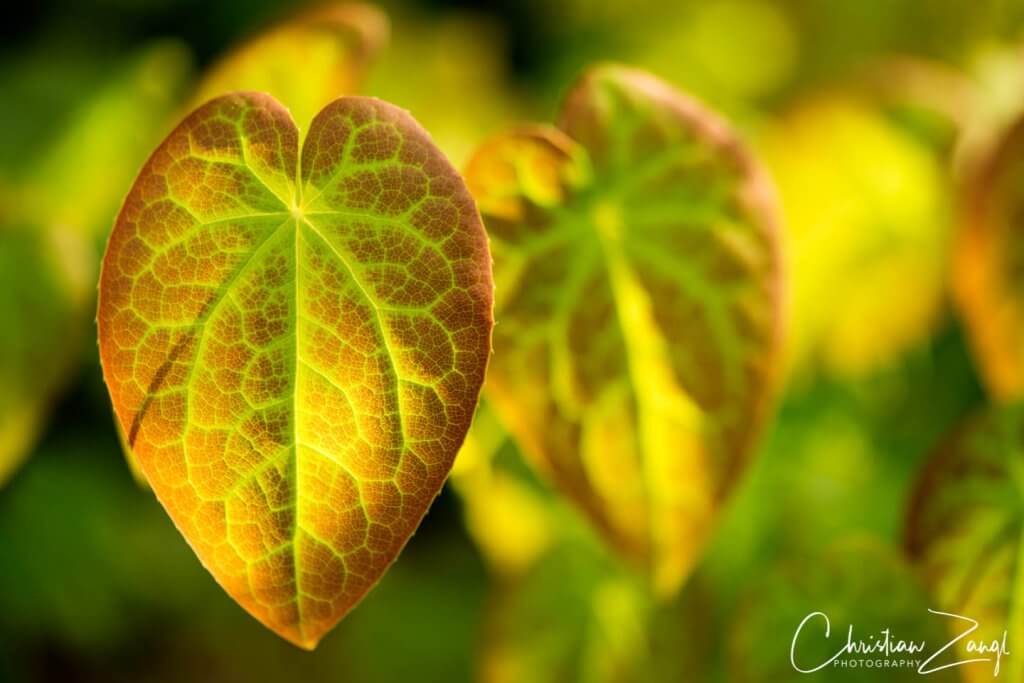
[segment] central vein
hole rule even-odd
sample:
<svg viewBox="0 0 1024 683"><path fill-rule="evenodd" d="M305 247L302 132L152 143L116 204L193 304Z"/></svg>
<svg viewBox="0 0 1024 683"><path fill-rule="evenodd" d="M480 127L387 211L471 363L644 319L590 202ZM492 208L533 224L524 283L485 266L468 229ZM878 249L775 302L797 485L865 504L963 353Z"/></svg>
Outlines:
<svg viewBox="0 0 1024 683"><path fill-rule="evenodd" d="M294 283L295 289L293 302L292 321L293 338L292 369L294 381L292 403L292 413L294 472L292 491L294 497L292 543L292 554L295 588L297 627L300 638L305 638L302 610L298 545L298 536L300 528L299 511L299 469L300 463L299 440L299 397L300 393L299 352L299 324L302 287L300 261L300 245L302 226L304 221L301 197L301 179L296 176L295 187L295 195L289 209L295 223L294 248ZM300 163L296 168L297 176L301 167Z"/></svg>

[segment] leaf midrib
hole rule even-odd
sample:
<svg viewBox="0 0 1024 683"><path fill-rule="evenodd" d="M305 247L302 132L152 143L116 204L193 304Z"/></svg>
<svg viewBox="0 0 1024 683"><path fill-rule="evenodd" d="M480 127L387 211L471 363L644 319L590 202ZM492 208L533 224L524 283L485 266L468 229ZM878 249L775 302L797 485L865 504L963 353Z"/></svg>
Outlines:
<svg viewBox="0 0 1024 683"><path fill-rule="evenodd" d="M377 214L338 210L322 210L303 211L302 146L300 142L291 197L282 197L248 160L248 155L243 153L243 164L272 198L281 204L281 210L272 212L251 212L244 215L197 223L196 230L222 223L242 222L250 218L277 216L285 216L285 220L269 230L212 297L208 309L190 326L198 337L197 347L185 383L186 398L192 395L192 385L207 338L207 324L231 294L231 290L290 224L293 230L294 298L292 303L290 340L291 345L292 437L290 446L292 462L292 490L293 529L289 540L295 581L296 627L300 641L308 642L302 615L298 538L300 531L315 537L302 526L299 516L299 480L300 446L327 458L323 450L302 440L299 427L300 363L304 362L299 356L299 329L302 300L302 274L301 243L304 234L312 235L324 245L335 258L373 312L376 329L383 343L391 370L400 436L398 468L404 458L407 439L400 387L402 379L382 315L385 309L369 291L360 278L354 265L338 246L316 226L310 217L325 216L382 223L388 218ZM225 497L252 481L287 457L283 454L269 459L230 487ZM313 196L312 200L318 199L332 182L343 172L348 156L348 150L339 165L339 169ZM192 400L186 400L186 424L192 424ZM356 482L360 481L340 460L328 458L348 472ZM331 552L339 555L333 546L318 540ZM322 370L311 366L311 370L322 374ZM145 404L139 412L140 417L145 413ZM280 552L284 547L279 546L272 552Z"/></svg>

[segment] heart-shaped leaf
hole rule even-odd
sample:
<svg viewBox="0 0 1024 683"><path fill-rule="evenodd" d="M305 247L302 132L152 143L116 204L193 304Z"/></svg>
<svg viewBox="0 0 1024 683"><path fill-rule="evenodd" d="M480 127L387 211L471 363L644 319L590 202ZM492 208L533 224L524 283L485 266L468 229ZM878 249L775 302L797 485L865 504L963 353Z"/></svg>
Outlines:
<svg viewBox="0 0 1024 683"><path fill-rule="evenodd" d="M388 41L389 23L386 15L374 6L354 3L322 6L283 22L244 42L213 65L198 87L192 104L197 106L216 96L235 91L255 91L271 93L289 109L295 121L304 127L321 108L339 96L359 93L369 64Z"/></svg>
<svg viewBox="0 0 1024 683"><path fill-rule="evenodd" d="M140 173L117 219L104 260L98 314L101 360L117 417L150 485L203 563L233 598L263 623L294 643L310 649L371 588L408 539L442 485L471 421L489 352L492 286L487 246L477 210L460 177L408 113L379 100L350 97L335 100L315 117L300 150L298 130L285 109L268 95L245 93L214 99L187 117L161 144Z"/></svg>
<svg viewBox="0 0 1024 683"><path fill-rule="evenodd" d="M1024 653L1024 620L1021 558L1024 551L1024 408L1020 403L978 414L954 434L932 457L914 492L907 524L907 548L938 602L937 608L979 621L979 628L970 638L981 642L1002 641L1004 630L1010 639L1007 643L1011 653ZM1024 659L1017 656L1003 660L1003 676L1008 680L1024 680ZM969 681L992 680L992 665L965 667L964 672ZM966 639L958 643L960 659L971 659L979 656L966 651ZM967 625L958 623L956 633L960 634Z"/></svg>
<svg viewBox="0 0 1024 683"><path fill-rule="evenodd" d="M765 413L776 360L780 325L780 265L776 211L766 177L720 119L648 74L614 65L590 70L567 98L559 127L535 126L499 136L482 145L468 166L467 179L489 227L497 282L495 354L486 390L500 416L534 462L577 502L621 551L654 567L654 584L665 594L673 592L687 575L724 501L737 479Z"/></svg>
<svg viewBox="0 0 1024 683"><path fill-rule="evenodd" d="M965 186L954 264L954 291L957 304L968 330L973 351L988 387L1000 399L1024 397L1024 238L1024 194L1021 183L1024 178L1024 121L1021 121L1006 137Z"/></svg>

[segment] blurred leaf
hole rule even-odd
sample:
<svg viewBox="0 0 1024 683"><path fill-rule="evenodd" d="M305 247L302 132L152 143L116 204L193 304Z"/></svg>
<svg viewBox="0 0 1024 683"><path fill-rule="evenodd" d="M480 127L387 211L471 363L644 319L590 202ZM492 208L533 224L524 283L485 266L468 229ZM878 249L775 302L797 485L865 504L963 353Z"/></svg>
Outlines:
<svg viewBox="0 0 1024 683"><path fill-rule="evenodd" d="M98 455L105 449L114 456L117 447L107 441L80 437L72 441L64 439L41 447L38 459L6 491L0 502L0 533L5 545L4 561L0 565L0 581L6 586L17 586L18 590L5 590L0 597L0 620L8 631L24 641L37 637L59 638L80 646L102 647L119 638L138 637L149 628L132 616L143 606L150 610L189 608L189 593L202 574L190 570L187 548L173 542L173 527L159 519L157 510L115 476Z"/></svg>
<svg viewBox="0 0 1024 683"><path fill-rule="evenodd" d="M867 537L848 537L835 543L819 556L792 557L748 584L740 611L732 621L726 658L727 678L730 683L832 681L921 681L916 666L886 668L883 680L878 667L843 667L841 661L924 659L946 642L943 619L929 614L930 602L908 566L892 548ZM850 627L855 639L873 643L888 629L893 641L927 642L928 654L911 657L905 654L845 654L834 664L813 675L797 672L790 660L798 627L809 614L821 612L828 617L832 632L826 637L824 620L817 618L801 629L793 655L798 665L809 670L830 659L845 646ZM927 680L949 683L959 680L954 669L927 675Z"/></svg>
<svg viewBox="0 0 1024 683"><path fill-rule="evenodd" d="M645 657L647 599L642 585L615 570L614 566L593 549L566 546L549 553L523 576L499 587L488 610L489 618L484 628L479 680L483 683L551 682L609 683L638 680L639 669Z"/></svg>
<svg viewBox="0 0 1024 683"><path fill-rule="evenodd" d="M638 41L637 61L718 105L735 106L776 92L791 79L796 66L799 37L780 3L763 0L711 0L679 6L679 19L653 23L643 32L644 40Z"/></svg>
<svg viewBox="0 0 1024 683"><path fill-rule="evenodd" d="M554 514L550 507L550 500L496 462L500 449L511 445L507 433L486 401L482 401L452 470L451 480L463 500L466 522L469 532L492 569L501 576L519 575L533 564L554 540Z"/></svg>
<svg viewBox="0 0 1024 683"><path fill-rule="evenodd" d="M106 84L86 101L65 127L61 135L32 166L25 181L25 196L21 198L30 205L25 214L54 228L76 232L97 244L104 243L126 187L159 137L166 132L166 117L177 106L190 70L190 57L179 43L165 42L152 45L131 58Z"/></svg>
<svg viewBox="0 0 1024 683"><path fill-rule="evenodd" d="M92 250L72 233L6 224L0 226L0 327L4 332L0 339L0 484L4 483L33 446L52 403L71 372L75 369L89 316L85 309L92 296L93 268Z"/></svg>
<svg viewBox="0 0 1024 683"><path fill-rule="evenodd" d="M486 611L478 679L485 682L518 681L643 681L680 680L706 672L709 633L693 616L709 614L705 585L692 580L681 598L661 607L653 605L646 582L610 556L578 514L533 476L485 400L481 405L451 477L463 500L469 529L495 576Z"/></svg>
<svg viewBox="0 0 1024 683"><path fill-rule="evenodd" d="M177 44L158 44L139 53L84 102L59 135L40 155L29 160L17 186L6 188L0 199L0 320L5 333L0 352L0 484L4 481L33 446L54 400L76 369L91 320L98 244L104 239L125 186L137 169L160 126L187 71L187 58Z"/></svg>
<svg viewBox="0 0 1024 683"><path fill-rule="evenodd" d="M526 93L515 91L509 83L510 76L503 62L505 39L499 27L479 16L464 13L447 15L437 18L398 14L394 21L394 40L369 75L366 92L408 109L427 129L438 146L458 165L466 159L480 140L509 121L521 117L529 100Z"/></svg>
<svg viewBox="0 0 1024 683"><path fill-rule="evenodd" d="M957 236L953 284L959 309L969 332L973 350L990 392L1001 399L1024 397L1024 229L1024 184L1024 119L1007 136L992 155L967 182L963 194L961 222Z"/></svg>
<svg viewBox="0 0 1024 683"><path fill-rule="evenodd" d="M200 84L192 101L191 109L212 98L232 92L251 91L270 93L288 109L300 129L305 129L316 113L337 97L359 93L369 65L388 41L389 26L386 15L374 6L354 3L326 5L284 22L248 40L213 65Z"/></svg>
<svg viewBox="0 0 1024 683"><path fill-rule="evenodd" d="M651 681L709 681L712 658L709 627L712 612L706 585L700 581L690 582L683 594L665 605L654 603L644 580L609 557L593 536L566 533L522 573L501 577L493 586L483 630L478 679L483 683L551 682L616 683Z"/></svg>
<svg viewBox="0 0 1024 683"><path fill-rule="evenodd" d="M526 452L589 516L622 553L651 566L658 592L671 595L687 576L715 520L722 501L736 481L767 406L780 328L780 272L776 219L769 189L758 167L717 117L645 73L608 65L591 70L567 98L560 128L535 126L486 141L468 165L467 177L487 222L495 261L498 324L487 396Z"/></svg>
<svg viewBox="0 0 1024 683"><path fill-rule="evenodd" d="M459 177L415 120L395 106L368 98L339 98L318 114L299 152L299 132L285 109L270 96L248 93L214 99L186 118L159 147L135 181L117 221L104 260L99 309L100 353L118 420L154 492L205 565L233 598L263 623L293 643L310 649L374 585L407 541L441 487L472 418L489 351L492 289L486 239L471 197Z"/></svg>
<svg viewBox="0 0 1024 683"><path fill-rule="evenodd" d="M818 363L842 378L861 375L882 367L923 340L935 329L943 311L947 236L949 227L948 186L937 156L886 119L877 110L849 95L824 95L799 105L765 130L760 146L781 190L791 253L793 331L789 365L800 371Z"/></svg>
<svg viewBox="0 0 1024 683"><path fill-rule="evenodd" d="M954 172L961 178L969 178L990 160L1007 135L1024 115L1024 47L1017 41L1006 43L994 41L985 41L976 47L963 67L971 88L963 97L964 117L954 160Z"/></svg>
<svg viewBox="0 0 1024 683"><path fill-rule="evenodd" d="M1024 406L1017 404L977 414L947 439L928 464L915 489L907 522L907 548L938 602L939 608L980 621L980 626L972 638L985 641L1002 640L1004 630L1009 633L1009 652L1019 655L1003 661L1003 676L1009 680L1023 680L1024 668L1024 614L1021 610L1021 536L1024 526ZM975 664L963 669L968 681L992 680L992 664ZM962 640L957 651L962 660L978 656L966 652Z"/></svg>

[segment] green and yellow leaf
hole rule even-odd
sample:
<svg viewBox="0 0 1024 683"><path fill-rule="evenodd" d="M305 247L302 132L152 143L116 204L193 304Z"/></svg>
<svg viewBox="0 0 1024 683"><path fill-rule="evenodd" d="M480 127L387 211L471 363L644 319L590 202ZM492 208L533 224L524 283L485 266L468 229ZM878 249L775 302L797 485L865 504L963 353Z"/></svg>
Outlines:
<svg viewBox="0 0 1024 683"><path fill-rule="evenodd" d="M954 254L953 288L960 313L966 325L973 352L989 390L997 399L1016 399L1024 396L1024 239L1024 121L1012 129L996 150L965 184L961 217Z"/></svg>
<svg viewBox="0 0 1024 683"><path fill-rule="evenodd" d="M787 363L795 372L820 367L836 377L857 377L879 369L928 337L941 319L945 302L949 205L942 161L933 151L886 119L878 108L854 95L834 93L803 102L766 128L759 141L759 149L779 186L787 229L791 283L789 308L793 313Z"/></svg>
<svg viewBox="0 0 1024 683"><path fill-rule="evenodd" d="M500 576L513 576L523 573L551 546L556 536L555 519L550 500L534 487L497 463L497 455L502 448L512 446L507 433L486 401L482 401L451 472L451 482L462 499L466 528L492 572Z"/></svg>
<svg viewBox="0 0 1024 683"><path fill-rule="evenodd" d="M460 177L409 114L377 99L347 97L334 101L316 116L300 148L299 131L285 108L265 94L245 93L216 98L188 116L155 151L128 194L104 257L98 318L101 360L118 421L154 492L206 567L232 597L264 624L297 645L310 648L362 598L397 556L440 489L472 419L490 348L492 281L486 240L475 205Z"/></svg>
<svg viewBox="0 0 1024 683"><path fill-rule="evenodd" d="M1009 638L1007 642L1011 654L1024 651L1024 596L1022 566L1024 549L1024 407L1019 403L999 408L991 408L969 420L939 448L919 480L912 499L906 530L908 551L937 601L937 608L979 621L979 629L970 638L980 642L1002 641L1004 630ZM1004 658L1002 678L1020 681L1024 675L1024 660L1017 657ZM992 679L992 665L964 667L965 679L973 683ZM978 656L966 650L967 639L958 642L958 655L965 660ZM967 625L956 622L952 635L960 634Z"/></svg>
<svg viewBox="0 0 1024 683"><path fill-rule="evenodd" d="M601 66L587 73L566 99L559 127L534 126L498 136L483 144L468 165L467 179L488 225L495 262L496 308L495 354L485 391L502 420L534 463L579 505L622 553L652 568L652 579L660 594L672 594L687 576L740 473L768 407L780 334L781 270L777 219L769 184L758 166L720 119L648 74L618 66Z"/></svg>

